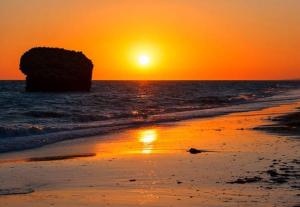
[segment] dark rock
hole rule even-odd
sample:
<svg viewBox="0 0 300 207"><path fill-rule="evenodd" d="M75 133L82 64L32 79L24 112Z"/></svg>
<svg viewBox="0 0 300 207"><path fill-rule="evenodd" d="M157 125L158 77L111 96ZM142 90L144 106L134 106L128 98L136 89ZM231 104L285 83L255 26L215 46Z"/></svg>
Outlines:
<svg viewBox="0 0 300 207"><path fill-rule="evenodd" d="M267 172L266 170L267 174L268 174L272 177L275 177L279 175L276 170L268 170Z"/></svg>
<svg viewBox="0 0 300 207"><path fill-rule="evenodd" d="M279 177L277 178L272 178L271 180L275 183L280 184L287 183L288 182L288 178Z"/></svg>
<svg viewBox="0 0 300 207"><path fill-rule="evenodd" d="M57 48L36 47L38 48L33 48L23 54L20 61L20 69L26 76L26 91L47 91L51 92L74 91L89 91L91 86L92 73L93 67L93 63L81 52L73 51Z"/></svg>
<svg viewBox="0 0 300 207"><path fill-rule="evenodd" d="M278 170L284 171L289 170L289 168L285 167L283 167Z"/></svg>
<svg viewBox="0 0 300 207"><path fill-rule="evenodd" d="M187 151L192 154L196 154L205 152L208 152L204 150L200 150L193 148L191 148Z"/></svg>
<svg viewBox="0 0 300 207"><path fill-rule="evenodd" d="M228 182L226 183L233 184L240 184L253 183L261 181L262 179L261 177L255 176L256 177L252 177L246 178L248 177L244 178L240 178L234 181Z"/></svg>
<svg viewBox="0 0 300 207"><path fill-rule="evenodd" d="M240 178L234 181L227 182L227 183L234 184L244 184L247 182L243 179Z"/></svg>

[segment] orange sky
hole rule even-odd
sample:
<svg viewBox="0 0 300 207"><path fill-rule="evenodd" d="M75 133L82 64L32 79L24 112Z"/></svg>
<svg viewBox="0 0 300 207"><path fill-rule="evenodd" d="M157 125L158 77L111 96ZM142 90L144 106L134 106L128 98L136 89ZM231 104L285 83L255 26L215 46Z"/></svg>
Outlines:
<svg viewBox="0 0 300 207"><path fill-rule="evenodd" d="M0 0L0 79L24 79L23 74L18 70L19 59L23 52L34 46L50 46L83 51L95 64L93 79L120 79L124 80L141 79L291 79L300 78L300 0L294 0L193 0L68 0ZM137 56L144 53L150 56L151 64L146 67L141 67L137 62Z"/></svg>

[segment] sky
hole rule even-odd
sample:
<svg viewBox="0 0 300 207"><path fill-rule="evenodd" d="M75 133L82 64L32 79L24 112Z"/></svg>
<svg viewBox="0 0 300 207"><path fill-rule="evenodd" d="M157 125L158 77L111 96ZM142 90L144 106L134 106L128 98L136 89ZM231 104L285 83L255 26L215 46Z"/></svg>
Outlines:
<svg viewBox="0 0 300 207"><path fill-rule="evenodd" d="M294 0L0 0L0 79L11 80L26 78L19 70L19 61L22 54L32 47L41 46L56 47L81 51L94 62L93 80L230 80L300 79L300 0ZM147 60L145 64L140 59Z"/></svg>

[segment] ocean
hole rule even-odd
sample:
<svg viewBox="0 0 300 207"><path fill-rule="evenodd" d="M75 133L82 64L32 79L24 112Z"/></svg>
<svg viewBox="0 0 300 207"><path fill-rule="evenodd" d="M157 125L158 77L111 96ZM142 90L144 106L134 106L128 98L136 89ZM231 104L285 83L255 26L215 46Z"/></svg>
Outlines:
<svg viewBox="0 0 300 207"><path fill-rule="evenodd" d="M64 140L90 136L117 131L121 129L134 127L163 122L177 121L186 119L216 116L236 112L254 110L300 99L300 81L93 81L91 93L25 93L25 81L0 81L0 152L6 152L34 148Z"/></svg>

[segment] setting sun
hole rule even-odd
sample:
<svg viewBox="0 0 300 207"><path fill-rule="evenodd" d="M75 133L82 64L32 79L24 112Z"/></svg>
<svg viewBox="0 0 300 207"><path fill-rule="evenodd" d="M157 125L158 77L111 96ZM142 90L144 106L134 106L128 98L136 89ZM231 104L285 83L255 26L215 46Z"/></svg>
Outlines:
<svg viewBox="0 0 300 207"><path fill-rule="evenodd" d="M147 55L140 55L138 58L138 60L139 64L145 66L150 64L150 57Z"/></svg>

